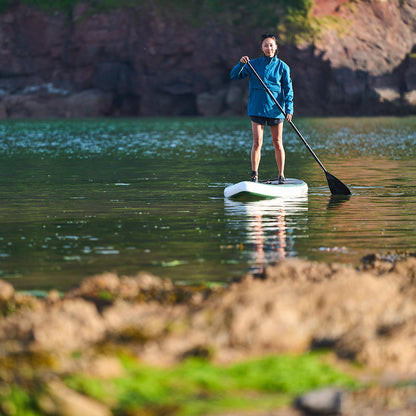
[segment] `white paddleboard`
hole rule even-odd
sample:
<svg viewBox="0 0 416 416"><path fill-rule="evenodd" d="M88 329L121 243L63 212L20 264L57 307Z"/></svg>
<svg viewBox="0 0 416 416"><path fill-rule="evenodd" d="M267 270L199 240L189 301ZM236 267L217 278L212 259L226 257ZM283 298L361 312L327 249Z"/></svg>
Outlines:
<svg viewBox="0 0 416 416"><path fill-rule="evenodd" d="M237 198L242 199L246 198L250 199L257 198L277 198L282 197L286 198L291 197L295 197L306 194L308 190L307 184L302 180L291 178L286 178L284 184L279 184L277 179L265 182L258 182L244 181L228 186L224 190L224 196L227 198Z"/></svg>

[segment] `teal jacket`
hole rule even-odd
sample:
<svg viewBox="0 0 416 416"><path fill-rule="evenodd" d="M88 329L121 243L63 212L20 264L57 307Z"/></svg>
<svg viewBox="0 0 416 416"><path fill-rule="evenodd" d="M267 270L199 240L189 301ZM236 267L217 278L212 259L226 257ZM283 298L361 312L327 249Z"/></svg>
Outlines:
<svg viewBox="0 0 416 416"><path fill-rule="evenodd" d="M270 58L262 55L262 57L251 60L251 64L282 107L288 114L293 114L293 90L289 67L287 64L276 57ZM248 116L258 116L272 118L284 118L283 114L273 101L255 75L251 71L248 65L242 64L240 61L230 72L231 79L241 79L249 76L249 98L247 110Z"/></svg>

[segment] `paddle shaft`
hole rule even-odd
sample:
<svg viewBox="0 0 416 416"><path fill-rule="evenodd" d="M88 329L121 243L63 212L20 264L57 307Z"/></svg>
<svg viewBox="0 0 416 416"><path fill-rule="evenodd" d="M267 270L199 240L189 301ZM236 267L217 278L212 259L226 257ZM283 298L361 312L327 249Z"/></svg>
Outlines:
<svg viewBox="0 0 416 416"><path fill-rule="evenodd" d="M247 62L247 64L260 82L266 91L286 118L287 114L269 89L256 71L253 67L250 62ZM292 121L288 121L296 133L310 152L320 166L324 171L326 173L328 172L322 163L302 135L295 125Z"/></svg>

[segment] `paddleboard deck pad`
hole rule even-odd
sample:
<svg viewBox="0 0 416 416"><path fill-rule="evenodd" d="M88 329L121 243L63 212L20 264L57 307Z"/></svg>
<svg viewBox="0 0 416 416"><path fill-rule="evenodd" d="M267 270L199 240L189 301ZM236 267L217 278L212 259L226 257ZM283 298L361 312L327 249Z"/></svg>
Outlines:
<svg viewBox="0 0 416 416"><path fill-rule="evenodd" d="M291 197L295 197L306 194L308 190L307 184L302 180L291 178L286 178L284 184L279 184L278 179L258 182L244 181L228 186L224 190L224 195L226 198L241 199L268 199L282 197L288 198Z"/></svg>

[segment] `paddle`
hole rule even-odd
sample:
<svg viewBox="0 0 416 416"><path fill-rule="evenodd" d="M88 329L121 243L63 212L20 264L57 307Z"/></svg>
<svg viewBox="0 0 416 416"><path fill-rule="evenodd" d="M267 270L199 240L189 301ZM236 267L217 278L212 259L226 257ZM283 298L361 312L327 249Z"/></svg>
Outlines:
<svg viewBox="0 0 416 416"><path fill-rule="evenodd" d="M333 195L351 195L351 193L347 186L334 176L329 173L324 166L307 142L292 121L289 121L289 123L320 166L323 170L326 176L328 184L330 190ZM273 95L269 88L265 84L264 82L253 67L249 61L247 64L258 79L266 91L270 96L283 114L286 118L286 113L282 107Z"/></svg>

